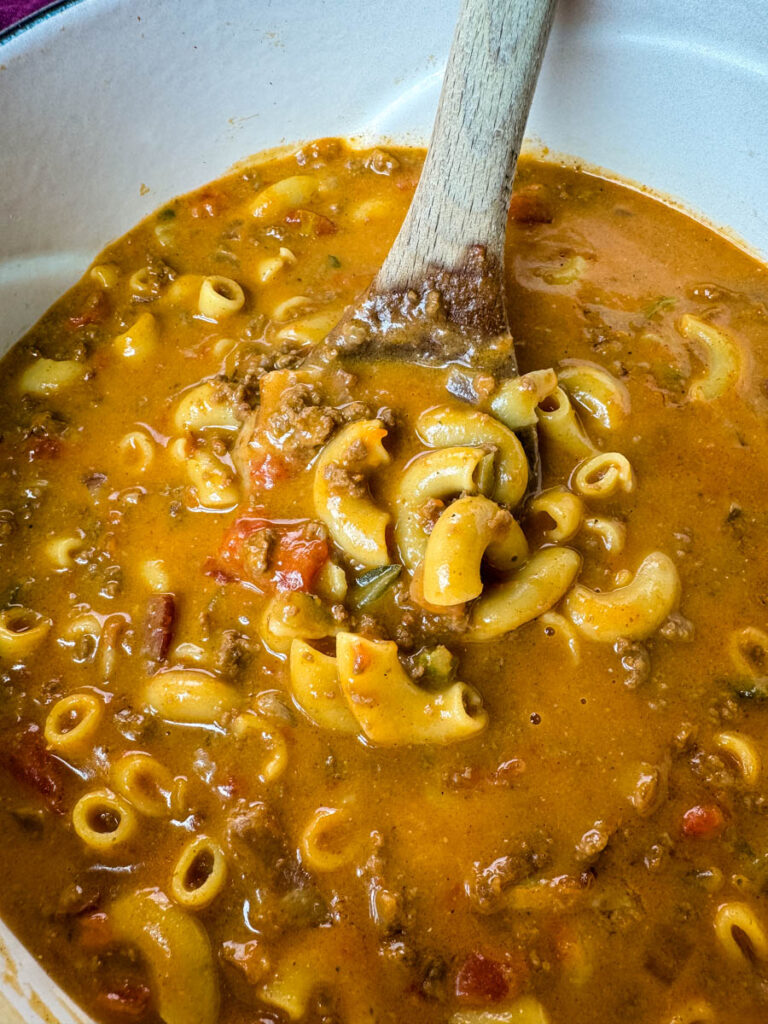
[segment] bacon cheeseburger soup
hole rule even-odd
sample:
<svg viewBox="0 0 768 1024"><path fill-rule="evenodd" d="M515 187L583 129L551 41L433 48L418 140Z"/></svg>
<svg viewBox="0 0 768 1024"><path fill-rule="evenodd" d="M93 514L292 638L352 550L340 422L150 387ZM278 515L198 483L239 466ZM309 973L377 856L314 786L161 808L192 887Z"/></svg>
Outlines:
<svg viewBox="0 0 768 1024"><path fill-rule="evenodd" d="M509 218L507 307L523 376L508 380L478 368L340 356L320 367L302 362L371 279L393 241L420 174L420 149L357 150L326 139L232 175L168 204L112 246L3 360L0 400L2 487L0 593L0 912L49 971L102 1024L763 1024L768 1018L768 783L762 765L768 739L768 275L765 268L705 227L645 194L581 170L523 158ZM544 479L532 482L518 433L537 427ZM441 293L432 292L427 311L440 329Z"/></svg>

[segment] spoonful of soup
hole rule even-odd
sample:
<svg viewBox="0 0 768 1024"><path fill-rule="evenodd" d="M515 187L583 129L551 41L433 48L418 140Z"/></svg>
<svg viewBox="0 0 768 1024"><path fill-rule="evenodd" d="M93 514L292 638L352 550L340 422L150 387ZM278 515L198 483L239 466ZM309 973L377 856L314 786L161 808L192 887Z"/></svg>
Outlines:
<svg viewBox="0 0 768 1024"><path fill-rule="evenodd" d="M396 241L362 304L349 310L341 326L328 338L328 346L344 353L368 346L412 359L442 363L455 362L505 376L517 376L517 364L505 310L503 278L504 241L514 174L526 123L557 0L489 0L463 0L453 40L428 153L418 188ZM534 429L527 428L523 437L534 478L538 476L538 454ZM454 387L474 398L471 379L454 376Z"/></svg>
<svg viewBox="0 0 768 1024"><path fill-rule="evenodd" d="M304 366L317 368L385 358L423 364L455 367L447 386L455 394L481 406L485 398L493 413L519 434L530 466L529 485L539 482L539 462L534 411L539 401L552 390L551 370L518 378L513 339L506 318L503 278L504 241L515 168L535 86L557 0L464 0L454 35L427 157L410 209L386 260L364 295L347 309L339 324L311 353ZM256 414L242 433L241 449L264 444L258 428L266 417ZM262 409L269 406L269 393L282 391L283 381L267 383Z"/></svg>

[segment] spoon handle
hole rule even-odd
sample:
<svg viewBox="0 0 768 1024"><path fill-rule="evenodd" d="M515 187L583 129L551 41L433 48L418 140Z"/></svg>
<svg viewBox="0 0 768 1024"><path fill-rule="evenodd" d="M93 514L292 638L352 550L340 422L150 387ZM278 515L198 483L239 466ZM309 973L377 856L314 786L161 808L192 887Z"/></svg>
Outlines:
<svg viewBox="0 0 768 1024"><path fill-rule="evenodd" d="M483 245L488 256L502 264L507 215L515 168L533 94L557 0L462 0L426 161L413 201L392 249L374 281L373 290L381 294L419 285L433 268L460 268L471 245Z"/></svg>

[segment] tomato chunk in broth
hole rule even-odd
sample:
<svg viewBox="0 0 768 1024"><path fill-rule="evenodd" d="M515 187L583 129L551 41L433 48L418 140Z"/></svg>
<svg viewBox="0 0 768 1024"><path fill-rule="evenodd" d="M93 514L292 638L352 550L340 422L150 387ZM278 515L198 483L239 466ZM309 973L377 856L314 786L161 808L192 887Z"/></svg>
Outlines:
<svg viewBox="0 0 768 1024"><path fill-rule="evenodd" d="M510 214L506 260L507 307L522 377L505 381L489 366L376 359L351 345L323 365L304 360L371 280L393 241L417 183L424 152L405 148L358 149L323 139L284 157L266 159L168 204L112 245L3 360L0 399L0 663L0 915L98 1023L239 1024L294 1021L333 1024L762 1024L768 1017L768 783L762 766L768 740L768 271L712 230L640 191L578 168L522 158ZM519 437L533 426L539 431L543 484L534 488ZM437 337L445 326L439 293L420 305L404 300L405 318L426 314Z"/></svg>

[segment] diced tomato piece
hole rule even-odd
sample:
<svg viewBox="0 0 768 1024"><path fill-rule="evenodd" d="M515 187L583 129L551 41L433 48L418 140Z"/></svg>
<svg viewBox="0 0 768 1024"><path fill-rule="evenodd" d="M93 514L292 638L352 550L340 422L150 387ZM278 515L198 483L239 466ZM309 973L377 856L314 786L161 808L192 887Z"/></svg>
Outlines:
<svg viewBox="0 0 768 1024"><path fill-rule="evenodd" d="M237 578L272 587L279 591L310 591L320 570L328 559L330 552L328 540L311 534L306 523L278 523L263 518L246 516L240 518L229 528L220 546L217 562L219 568ZM263 568L248 565L246 546L255 542L255 535L262 531L270 531L269 543L264 539L263 548L266 552Z"/></svg>
<svg viewBox="0 0 768 1024"><path fill-rule="evenodd" d="M263 941L259 939L241 943L230 941L223 943L221 953L222 959L239 970L249 985L255 985L262 981L269 968L265 954Z"/></svg>
<svg viewBox="0 0 768 1024"><path fill-rule="evenodd" d="M61 764L47 749L40 727L34 723L30 723L16 735L0 753L0 762L16 780L37 791L47 806L58 813L63 813L64 787L64 770Z"/></svg>
<svg viewBox="0 0 768 1024"><path fill-rule="evenodd" d="M108 917L104 911L93 911L78 918L80 932L79 937L80 947L89 952L100 952L110 945L113 940L113 936Z"/></svg>
<svg viewBox="0 0 768 1024"><path fill-rule="evenodd" d="M467 957L458 969L455 980L455 995L461 1003L478 1004L498 1002L508 994L509 986L505 970L502 964L478 952L474 952Z"/></svg>
<svg viewBox="0 0 768 1024"><path fill-rule="evenodd" d="M327 217L316 212L303 209L296 209L288 212L285 218L285 223L297 229L299 234L304 237L317 237L330 235L336 233L337 227L335 223Z"/></svg>
<svg viewBox="0 0 768 1024"><path fill-rule="evenodd" d="M217 216L224 204L224 197L219 191L208 188L192 198L190 202L189 209L191 216L195 218L212 217Z"/></svg>
<svg viewBox="0 0 768 1024"><path fill-rule="evenodd" d="M683 815L682 822L682 831L684 836L699 839L711 839L718 835L724 826L725 820L723 812L717 805L711 804L696 805L687 810Z"/></svg>
<svg viewBox="0 0 768 1024"><path fill-rule="evenodd" d="M39 459L53 459L58 457L61 453L63 449L63 442L59 437L47 434L43 434L38 436L33 435L26 439L24 443L28 461L33 462Z"/></svg>
<svg viewBox="0 0 768 1024"><path fill-rule="evenodd" d="M131 980L127 980L111 986L97 994L96 1003L101 1010L118 1018L133 1020L139 1020L146 1015L150 1004L151 994L149 987L141 982Z"/></svg>
<svg viewBox="0 0 768 1024"><path fill-rule="evenodd" d="M274 583L278 591L309 591L323 565L328 559L330 553L328 543L324 538L308 537L301 531L293 531L285 534L279 539L275 559Z"/></svg>
<svg viewBox="0 0 768 1024"><path fill-rule="evenodd" d="M278 482L290 477L290 470L285 460L271 453L266 454L252 461L249 468L251 483L256 490L272 490Z"/></svg>
<svg viewBox="0 0 768 1024"><path fill-rule="evenodd" d="M166 659L174 633L174 628L177 621L177 602L174 594L170 593L153 594L147 601L144 625L144 652L152 662L162 662Z"/></svg>
<svg viewBox="0 0 768 1024"><path fill-rule="evenodd" d="M247 539L257 532L271 527L270 521L261 517L244 516L237 519L227 530L219 547L218 561L224 568L239 572L243 571L242 557L243 553L243 547Z"/></svg>
<svg viewBox="0 0 768 1024"><path fill-rule="evenodd" d="M69 317L67 321L70 330L75 330L90 324L102 322L110 311L110 304L105 291L99 291L91 294L84 304L81 313Z"/></svg>
<svg viewBox="0 0 768 1024"><path fill-rule="evenodd" d="M208 557L203 564L203 573L214 580L218 585L224 585L237 582L238 581L236 576L221 569L213 557Z"/></svg>
<svg viewBox="0 0 768 1024"><path fill-rule="evenodd" d="M354 651L353 670L354 674L358 675L364 673L371 663L371 657L368 651L362 644L358 644Z"/></svg>

